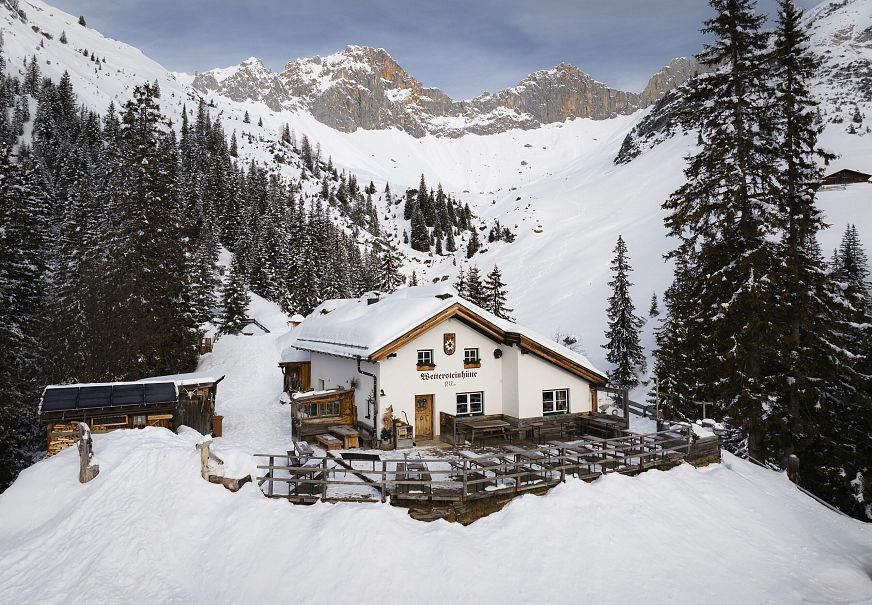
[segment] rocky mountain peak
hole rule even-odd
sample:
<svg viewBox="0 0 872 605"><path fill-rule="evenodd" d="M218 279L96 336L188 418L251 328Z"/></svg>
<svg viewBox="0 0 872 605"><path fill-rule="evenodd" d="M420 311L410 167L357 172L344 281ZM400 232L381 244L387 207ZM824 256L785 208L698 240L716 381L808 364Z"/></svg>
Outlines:
<svg viewBox="0 0 872 605"><path fill-rule="evenodd" d="M594 79L578 67L567 63L534 72L512 87L493 93L485 93L473 99L456 101L439 89L425 86L403 68L385 49L351 45L338 52L324 57L316 56L289 62L281 72L273 73L254 57L233 68L214 70L195 76L194 86L200 90L215 92L237 101L249 99L265 102L274 111L304 108L320 121L341 131L399 128L417 137L429 134L456 137L469 133L486 134L517 128L534 128L541 125L578 118L604 119L635 112L660 98L667 90L684 82L693 71L693 63L686 59L677 59L655 75L642 94L612 89Z"/></svg>

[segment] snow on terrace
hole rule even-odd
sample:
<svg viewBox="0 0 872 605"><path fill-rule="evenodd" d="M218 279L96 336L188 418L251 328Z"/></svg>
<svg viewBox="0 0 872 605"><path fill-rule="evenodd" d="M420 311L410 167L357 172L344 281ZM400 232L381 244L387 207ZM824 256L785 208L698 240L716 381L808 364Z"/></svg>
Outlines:
<svg viewBox="0 0 872 605"><path fill-rule="evenodd" d="M518 333L602 376L606 375L595 368L585 356L562 346L517 324L502 319L458 296L456 291L449 285L425 285L413 287L402 288L391 294L368 293L358 299L332 300L321 304L295 331L295 339L291 346L347 357L368 357L386 345L453 305L458 304L477 314L504 331Z"/></svg>
<svg viewBox="0 0 872 605"><path fill-rule="evenodd" d="M831 512L801 494L782 476L726 455L724 464L698 469L685 465L667 472L651 471L634 478L611 474L590 484L572 479L542 497L522 496L495 514L466 527L441 521L427 524L412 520L404 510L381 504L318 504L306 507L264 498L252 483L235 494L200 478L198 456L189 439L157 428L93 436L100 476L84 486L77 482L78 459L72 448L27 470L0 499L0 602L202 603L349 602L407 603L411 600L437 603L593 602L606 603L858 603L872 600L872 527Z"/></svg>

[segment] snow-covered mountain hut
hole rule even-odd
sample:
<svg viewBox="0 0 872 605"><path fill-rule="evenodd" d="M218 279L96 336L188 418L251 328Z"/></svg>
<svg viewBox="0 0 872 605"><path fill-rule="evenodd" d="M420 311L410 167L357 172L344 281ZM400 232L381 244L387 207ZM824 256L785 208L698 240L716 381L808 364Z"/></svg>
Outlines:
<svg viewBox="0 0 872 605"><path fill-rule="evenodd" d="M438 285L403 288L392 294L369 293L358 299L332 300L321 304L293 332L293 337L283 353L282 364L288 388L288 373L293 373L295 385L322 391L332 389L353 390L359 427L377 436L391 423L381 415L390 408L394 419L413 425L417 442L438 437L451 442L461 434L470 437L532 432L597 410L597 389L606 386L606 375L594 367L586 357L524 327L498 317L460 297L452 288Z"/></svg>

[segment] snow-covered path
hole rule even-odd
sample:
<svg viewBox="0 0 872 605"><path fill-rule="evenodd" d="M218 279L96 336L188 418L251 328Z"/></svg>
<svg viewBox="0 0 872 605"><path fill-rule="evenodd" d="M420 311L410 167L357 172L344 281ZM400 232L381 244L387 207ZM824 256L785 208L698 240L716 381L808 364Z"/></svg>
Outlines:
<svg viewBox="0 0 872 605"><path fill-rule="evenodd" d="M273 304L253 294L248 316L257 320L271 331L265 334L258 326L246 326L243 334L222 336L215 344L213 352L202 357L197 372L226 377L217 387L216 413L224 416L223 437L215 441L218 448L240 448L250 453L281 452L287 451L291 436L289 407L278 403L282 389L282 376L278 365L283 341L288 331L287 317Z"/></svg>

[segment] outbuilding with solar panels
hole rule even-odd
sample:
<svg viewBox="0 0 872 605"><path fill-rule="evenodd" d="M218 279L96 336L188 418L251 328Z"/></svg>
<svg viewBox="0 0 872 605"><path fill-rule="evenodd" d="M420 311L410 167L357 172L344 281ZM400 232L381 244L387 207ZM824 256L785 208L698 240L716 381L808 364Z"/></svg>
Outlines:
<svg viewBox="0 0 872 605"><path fill-rule="evenodd" d="M153 379L149 381L58 385L50 385L45 388L39 406L39 416L47 431L47 448L49 457L74 444L78 438L78 422L86 422L94 433L103 433L119 429L142 428L148 426L163 427L174 431L184 425L204 433L213 432L214 407L217 384L222 378L198 377L191 379L168 380Z"/></svg>

